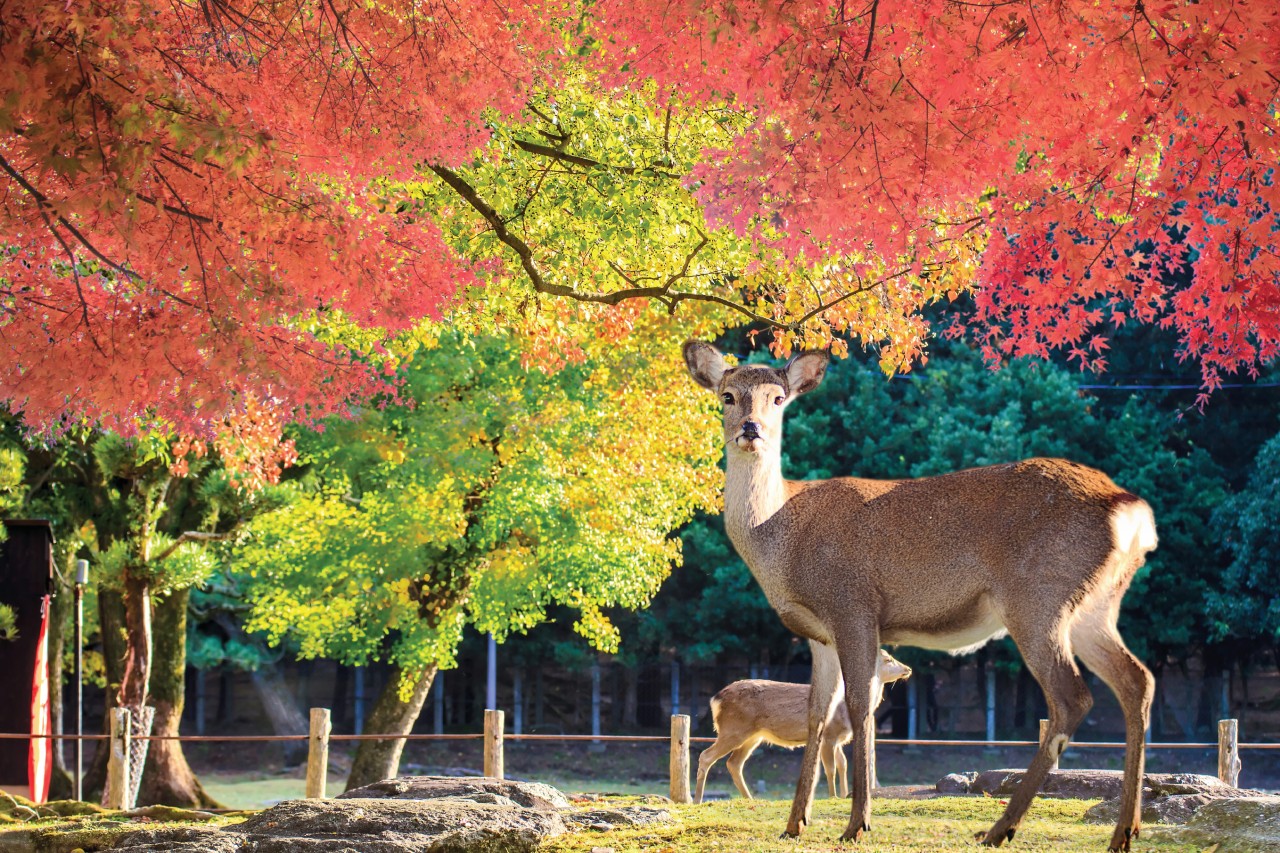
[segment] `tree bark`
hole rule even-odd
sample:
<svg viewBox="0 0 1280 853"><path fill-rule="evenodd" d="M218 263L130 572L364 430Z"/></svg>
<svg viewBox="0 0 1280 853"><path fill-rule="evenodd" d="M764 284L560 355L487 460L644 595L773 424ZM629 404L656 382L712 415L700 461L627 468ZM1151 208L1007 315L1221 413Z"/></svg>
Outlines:
<svg viewBox="0 0 1280 853"><path fill-rule="evenodd" d="M412 729L420 713L437 670L435 665L416 675L409 701L402 701L399 691L404 672L399 666L393 668L389 678L365 723L365 733L407 735ZM405 743L403 739L389 740L370 740L360 741L345 788L349 790L396 776Z"/></svg>
<svg viewBox="0 0 1280 853"><path fill-rule="evenodd" d="M156 601L154 608L154 643L149 692L150 702L155 708L153 735L178 736L185 702L187 611L190 594L189 588L184 588ZM222 806L205 791L189 765L179 741L157 740L151 743L136 805L166 805L185 808L216 808Z"/></svg>
<svg viewBox="0 0 1280 853"><path fill-rule="evenodd" d="M106 683L102 734L109 734L111 709L116 706L116 700L123 678L127 631L125 625L125 615L122 594L108 589L99 588L98 599L99 622ZM100 798L106 779L108 751L105 741L98 741L93 754L92 762L86 770L83 791L86 800L95 801Z"/></svg>
<svg viewBox="0 0 1280 853"><path fill-rule="evenodd" d="M117 698L117 705L140 708L146 703L150 677L152 651L151 598L149 581L126 569L124 584L124 597L126 640L124 670Z"/></svg>
<svg viewBox="0 0 1280 853"><path fill-rule="evenodd" d="M309 730L309 723L276 667L260 667L252 672L252 682L272 726L273 733L280 735L293 735L306 734ZM307 754L307 744L301 741L288 741L283 743L284 761L287 766L303 763Z"/></svg>
<svg viewBox="0 0 1280 853"><path fill-rule="evenodd" d="M72 617L73 605L73 583L66 583L68 575L64 572L55 572L55 587L50 606L48 634L48 671L49 698L53 731L57 734L67 734L63 669L63 658L66 645L66 634L65 627ZM54 741L53 764L49 790L49 799L71 799L74 795L74 782L68 770L67 754L74 755L75 742ZM74 560L69 564L74 578Z"/></svg>

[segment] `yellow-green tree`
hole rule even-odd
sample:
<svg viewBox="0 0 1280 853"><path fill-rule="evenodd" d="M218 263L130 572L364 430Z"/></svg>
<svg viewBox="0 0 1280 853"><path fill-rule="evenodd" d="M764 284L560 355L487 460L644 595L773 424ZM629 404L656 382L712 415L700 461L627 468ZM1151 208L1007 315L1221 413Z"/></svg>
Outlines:
<svg viewBox="0 0 1280 853"><path fill-rule="evenodd" d="M665 344L674 330L666 318L640 318L643 335L655 344L644 350L586 343L581 356L553 372L525 366L538 342L524 330L471 338L453 330L428 333L404 367L403 399L363 410L354 420L334 420L296 438L301 456L295 501L286 509L260 517L233 558L252 608L247 624L275 641L294 640L304 657L331 657L352 665L379 658L392 662L396 673L370 715L366 728L373 732L406 734L416 719L436 671L453 667L456 647L466 624L501 637L541 623L553 603L577 609L576 630L599 649L615 650L618 633L602 610L645 605L680 558L680 542L671 533L699 508L712 508L721 482L714 430L702 429L713 415L685 377L676 351ZM394 775L404 741L365 742L358 753L347 786L352 787Z"/></svg>

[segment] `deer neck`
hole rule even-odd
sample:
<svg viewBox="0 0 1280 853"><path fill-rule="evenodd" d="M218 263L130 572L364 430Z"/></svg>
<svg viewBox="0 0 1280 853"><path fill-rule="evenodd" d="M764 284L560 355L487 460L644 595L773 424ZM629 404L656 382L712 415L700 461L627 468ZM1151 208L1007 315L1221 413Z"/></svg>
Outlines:
<svg viewBox="0 0 1280 853"><path fill-rule="evenodd" d="M780 453L772 448L756 453L752 453L730 450L726 466L725 499L726 528L731 538L749 564L753 563L748 553L758 550L750 545L759 528L782 508L786 500L785 482L781 470Z"/></svg>

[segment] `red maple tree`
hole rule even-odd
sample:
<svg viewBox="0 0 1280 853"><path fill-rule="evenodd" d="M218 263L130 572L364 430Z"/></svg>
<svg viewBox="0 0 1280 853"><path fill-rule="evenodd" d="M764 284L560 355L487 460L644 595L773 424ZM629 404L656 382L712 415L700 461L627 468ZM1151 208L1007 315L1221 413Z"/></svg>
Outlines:
<svg viewBox="0 0 1280 853"><path fill-rule="evenodd" d="M80 414L121 427L143 412L192 428L241 407L245 389L278 406L320 413L377 384L378 376L323 332L326 318L394 330L436 310L477 272L447 249L430 221L403 216L382 188L424 165L446 166L469 159L486 138L484 116L518 114L532 86L552 86L565 62L584 62L613 86L655 79L663 92L752 111L756 120L730 153L696 175L706 208L744 232L769 224L792 255L844 254L925 271L952 258L951 243L978 238L984 243L972 322L992 357L1064 348L1085 365L1102 368L1108 328L1132 320L1176 327L1185 354L1201 361L1206 388L1275 357L1280 336L1280 267L1277 263L1277 91L1280 86L1280 7L1270 3L1054 2L683 0L465 4L441 0L371 4L276 0L57 4L20 0L6 5L0 40L0 173L5 250L0 271L0 372L4 395L38 424Z"/></svg>

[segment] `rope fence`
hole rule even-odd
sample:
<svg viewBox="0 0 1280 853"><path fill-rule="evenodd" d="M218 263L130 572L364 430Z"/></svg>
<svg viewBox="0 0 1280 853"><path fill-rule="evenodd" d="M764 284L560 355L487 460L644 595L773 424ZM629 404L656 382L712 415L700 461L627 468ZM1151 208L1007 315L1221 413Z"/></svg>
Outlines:
<svg viewBox="0 0 1280 853"><path fill-rule="evenodd" d="M505 760L503 748L506 741L617 743L667 743L670 747L670 789L672 801L689 803L690 744L713 744L715 737L689 737L690 715L672 715L671 735L610 735L506 734L503 710L485 710L484 732L453 734L332 734L329 708L311 708L309 735L131 735L128 708L111 709L110 734L26 734L0 733L0 740L110 741L108 776L123 783L109 786L110 807L127 808L128 777L141 771L125 760L131 741L234 742L274 742L305 741L309 743L305 793L308 798L324 798L328 771L328 755L330 743L395 740L416 741L483 740L485 775L503 779ZM1169 742L1144 744L1149 749L1218 750L1218 778L1235 787L1240 774L1240 750L1280 750L1280 743L1239 743L1237 719L1219 720L1217 742ZM877 738L874 744L913 747L1035 747L1042 742L1027 740L956 740ZM1075 748L1124 749L1125 742L1071 741ZM1047 720L1041 720L1041 737L1047 733Z"/></svg>

